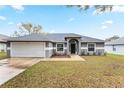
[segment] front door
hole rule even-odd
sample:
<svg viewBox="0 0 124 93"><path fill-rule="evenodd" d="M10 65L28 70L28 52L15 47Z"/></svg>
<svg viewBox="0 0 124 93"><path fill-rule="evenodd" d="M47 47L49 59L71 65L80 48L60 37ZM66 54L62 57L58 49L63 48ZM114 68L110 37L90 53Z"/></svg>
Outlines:
<svg viewBox="0 0 124 93"><path fill-rule="evenodd" d="M71 54L75 54L76 50L76 44L71 44Z"/></svg>

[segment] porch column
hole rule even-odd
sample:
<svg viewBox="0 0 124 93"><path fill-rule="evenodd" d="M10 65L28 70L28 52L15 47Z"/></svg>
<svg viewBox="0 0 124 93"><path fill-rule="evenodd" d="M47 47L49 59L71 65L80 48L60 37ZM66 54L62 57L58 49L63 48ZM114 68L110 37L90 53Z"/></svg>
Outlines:
<svg viewBox="0 0 124 93"><path fill-rule="evenodd" d="M81 55L81 40L77 40L79 41L79 48L78 55Z"/></svg>

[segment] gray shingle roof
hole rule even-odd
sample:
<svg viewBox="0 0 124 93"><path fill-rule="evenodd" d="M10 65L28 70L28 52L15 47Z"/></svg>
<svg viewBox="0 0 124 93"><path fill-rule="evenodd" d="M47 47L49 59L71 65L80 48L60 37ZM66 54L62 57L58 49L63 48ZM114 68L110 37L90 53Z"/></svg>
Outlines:
<svg viewBox="0 0 124 93"><path fill-rule="evenodd" d="M50 40L54 42L65 42L65 38L70 37L79 37L80 39L81 35L76 34L72 33L55 33L53 34L47 34L46 37Z"/></svg>
<svg viewBox="0 0 124 93"><path fill-rule="evenodd" d="M11 37L7 40L10 41L49 41L49 39L45 36L47 35L35 34L31 34L33 35L28 35L17 37Z"/></svg>
<svg viewBox="0 0 124 93"><path fill-rule="evenodd" d="M7 40L9 37L5 35L0 34L0 42L7 42Z"/></svg>
<svg viewBox="0 0 124 93"><path fill-rule="evenodd" d="M119 38L119 39L108 42L105 43L105 45L124 45L124 37L123 37Z"/></svg>
<svg viewBox="0 0 124 93"><path fill-rule="evenodd" d="M44 41L59 42L65 42L65 38L70 37L75 37L82 38L82 41L87 42L105 42L102 40L93 38L79 35L78 34L70 33L57 33L53 34L34 34L28 35L17 37L12 37L7 40L10 41Z"/></svg>
<svg viewBox="0 0 124 93"><path fill-rule="evenodd" d="M81 40L82 38L82 42L104 42L104 40L94 38L85 36L82 36Z"/></svg>

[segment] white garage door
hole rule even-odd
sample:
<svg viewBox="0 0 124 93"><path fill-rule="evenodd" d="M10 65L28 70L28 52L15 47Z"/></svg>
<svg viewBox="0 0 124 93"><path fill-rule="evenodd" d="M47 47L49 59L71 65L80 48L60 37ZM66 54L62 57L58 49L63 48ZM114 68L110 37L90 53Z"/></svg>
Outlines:
<svg viewBox="0 0 124 93"><path fill-rule="evenodd" d="M45 57L45 52L44 47L45 43L41 42L12 42L11 45L11 57Z"/></svg>

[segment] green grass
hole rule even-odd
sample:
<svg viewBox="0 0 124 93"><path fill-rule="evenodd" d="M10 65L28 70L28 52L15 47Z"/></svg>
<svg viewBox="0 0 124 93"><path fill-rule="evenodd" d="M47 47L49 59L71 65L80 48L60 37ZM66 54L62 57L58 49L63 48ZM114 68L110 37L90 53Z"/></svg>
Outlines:
<svg viewBox="0 0 124 93"><path fill-rule="evenodd" d="M0 87L53 87L60 87L58 88L67 87L79 87L91 87L101 87L124 87L124 57L110 55L106 56L84 56L83 58L87 60L84 62L41 62L31 67L24 72L7 82L1 86Z"/></svg>
<svg viewBox="0 0 124 93"><path fill-rule="evenodd" d="M4 52L0 52L0 60L3 59L7 58L7 54Z"/></svg>
<svg viewBox="0 0 124 93"><path fill-rule="evenodd" d="M117 54L113 54L109 53L107 55L117 56L122 57L124 57L124 55Z"/></svg>

